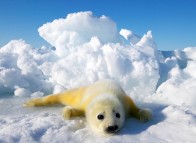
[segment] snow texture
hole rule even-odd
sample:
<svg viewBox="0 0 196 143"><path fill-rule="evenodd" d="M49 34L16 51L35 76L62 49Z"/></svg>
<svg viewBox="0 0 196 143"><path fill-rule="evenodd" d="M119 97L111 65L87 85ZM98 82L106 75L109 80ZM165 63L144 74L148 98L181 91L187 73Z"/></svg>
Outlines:
<svg viewBox="0 0 196 143"><path fill-rule="evenodd" d="M149 31L141 37L134 33L130 30L124 29L118 32L116 23L106 16L96 17L90 12L71 13L65 18L57 19L52 22L45 24L38 29L41 36L54 47L48 47L34 48L23 40L13 40L4 46L0 48L0 143L9 142L86 142L121 143L119 142L131 143L150 142L168 143L172 142L185 143L194 143L196 134L196 96L195 92L196 84L196 47L188 47L183 50L167 51L159 51L152 35L152 31ZM131 118L126 120L125 124L118 134L111 136L104 136L93 133L89 130L84 118L79 118L67 121L62 118L61 113L62 107L24 108L21 106L23 102L31 98L44 96L53 93L57 93L67 89L81 86L89 84L103 78L108 78L116 80L133 99L142 107L147 107L153 110L154 115L153 120L145 124Z"/></svg>

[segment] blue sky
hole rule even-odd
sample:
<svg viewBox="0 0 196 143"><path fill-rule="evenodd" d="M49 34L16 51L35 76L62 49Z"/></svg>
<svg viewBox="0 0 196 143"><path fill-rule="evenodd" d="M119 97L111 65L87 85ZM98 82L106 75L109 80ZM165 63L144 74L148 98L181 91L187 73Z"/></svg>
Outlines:
<svg viewBox="0 0 196 143"><path fill-rule="evenodd" d="M37 29L45 23L53 21L55 19L61 18L65 18L68 13L83 11L92 11L96 17L97 16L106 15L116 22L118 29L124 28L129 29L133 31L138 35L142 35L151 29L154 38L160 50L167 50L182 49L189 46L196 46L196 1L192 0L112 0L45 0L0 0L0 48L11 40L16 39L24 39L28 43L35 47L40 47L47 44L39 35Z"/></svg>

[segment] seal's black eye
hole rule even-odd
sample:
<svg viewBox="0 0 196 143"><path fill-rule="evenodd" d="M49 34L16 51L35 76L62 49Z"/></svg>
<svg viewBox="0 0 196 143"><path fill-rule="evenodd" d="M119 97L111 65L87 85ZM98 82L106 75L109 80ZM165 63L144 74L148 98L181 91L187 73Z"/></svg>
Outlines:
<svg viewBox="0 0 196 143"><path fill-rule="evenodd" d="M103 120L104 118L104 116L103 115L99 115L97 116L98 120Z"/></svg>
<svg viewBox="0 0 196 143"><path fill-rule="evenodd" d="M120 118L120 114L118 113L116 113L116 117L119 118Z"/></svg>

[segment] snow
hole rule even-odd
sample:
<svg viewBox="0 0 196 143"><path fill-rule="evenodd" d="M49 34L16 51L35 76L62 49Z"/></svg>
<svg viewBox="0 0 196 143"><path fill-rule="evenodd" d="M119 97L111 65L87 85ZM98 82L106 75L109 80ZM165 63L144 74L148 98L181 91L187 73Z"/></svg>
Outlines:
<svg viewBox="0 0 196 143"><path fill-rule="evenodd" d="M69 48L72 48L85 43L89 42L92 37L98 37L101 39L98 39L104 43L111 42L118 42L119 40L119 34L117 30L116 24L111 20L105 16L101 16L100 18L96 17L93 16L92 12L88 11L90 12L81 12L69 14L67 16L65 19L61 19L55 20L53 22L45 24L41 27L38 30L40 34L41 38L42 37L52 45L56 47L57 53L59 56L63 56L69 54L67 50L69 50Z"/></svg>
<svg viewBox="0 0 196 143"><path fill-rule="evenodd" d="M196 84L196 47L188 47L182 50L166 51L159 51L150 30L143 36L139 36L130 30L124 29L118 32L116 23L106 16L95 17L92 12L80 12L70 14L65 18L57 19L52 22L45 24L38 29L40 36L54 47L48 47L34 48L23 40L13 40L4 46L0 48L0 142L93 142L116 143L125 142L127 143L154 142L166 143L165 142L193 143L196 135L196 96L195 92ZM39 97L53 93L58 93L70 88L86 85L102 78L110 78L116 80L124 89L141 107L150 108L153 112L154 116L152 121L144 124L134 119L127 119L123 127L118 134L111 136L107 136L99 135L90 131L84 118L77 118L73 120L64 120L61 114L62 107L58 106L38 108L22 108L22 103L30 98Z"/></svg>
<svg viewBox="0 0 196 143"><path fill-rule="evenodd" d="M141 38L137 35L131 31L126 29L121 29L120 34L121 35L128 41L131 42L129 43L135 45L136 43L140 41Z"/></svg>
<svg viewBox="0 0 196 143"><path fill-rule="evenodd" d="M186 48L182 51L175 51L172 53L173 57L167 57L165 61L166 65L165 66L164 64L165 68L168 68L167 78L158 88L156 92L162 99L166 102L170 104L180 105L184 104L189 105L196 107L196 97L195 93L196 81L196 76L195 72L196 68L196 64L194 55L196 47L193 48ZM178 100L176 100L176 95L178 96Z"/></svg>

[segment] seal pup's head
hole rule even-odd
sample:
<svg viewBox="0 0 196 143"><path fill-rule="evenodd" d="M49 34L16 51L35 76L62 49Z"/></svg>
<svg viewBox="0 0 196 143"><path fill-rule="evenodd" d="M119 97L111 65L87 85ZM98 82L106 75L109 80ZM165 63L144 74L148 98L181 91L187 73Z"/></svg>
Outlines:
<svg viewBox="0 0 196 143"><path fill-rule="evenodd" d="M122 104L115 96L108 94L102 94L104 95L100 95L93 100L89 105L87 108L86 115L87 120L88 124L91 128L92 129L101 133L105 133L110 134L116 133L122 126L124 122L125 118L125 112Z"/></svg>

